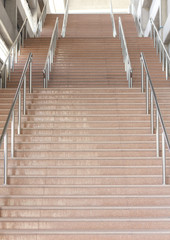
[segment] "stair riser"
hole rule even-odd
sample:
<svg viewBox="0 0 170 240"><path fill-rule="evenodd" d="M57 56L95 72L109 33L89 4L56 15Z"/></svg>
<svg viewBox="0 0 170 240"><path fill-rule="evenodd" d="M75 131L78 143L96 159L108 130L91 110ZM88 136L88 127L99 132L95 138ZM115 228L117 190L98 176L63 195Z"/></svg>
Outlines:
<svg viewBox="0 0 170 240"><path fill-rule="evenodd" d="M29 186L24 186L21 185L17 186L9 186L8 188L4 188L2 185L0 189L1 191L1 195L7 195L11 194L14 196L19 195L24 197L35 196L36 194L37 198L40 195L45 197L52 196L63 196L61 197L68 196L68 195L72 196L91 195L89 196L101 195L105 196L106 195L111 195L115 196L120 195L124 196L131 195L138 195L139 197L142 195L148 196L157 195L159 192L159 196L164 195L169 195L170 190L168 185L166 185L166 187L159 185L161 186L135 186L102 186L98 186L94 185L88 186L73 185L63 186L43 186L39 185ZM169 209L169 208L166 207L170 205L168 205L164 207L168 213ZM137 208L139 211L139 206ZM146 209L149 210L149 208Z"/></svg>
<svg viewBox="0 0 170 240"><path fill-rule="evenodd" d="M135 110L137 109L131 110L112 110L81 110L77 111L73 110L66 110L62 111L56 110L52 111L54 110L49 111L51 110L45 111L47 110L40 111L42 110L35 110L27 109L27 114L29 115L42 116L46 115L49 116L50 114L51 118L53 116L72 116L80 116L97 115L104 115L104 116L108 115L117 114L117 115L122 114L141 114L145 114L145 110Z"/></svg>
<svg viewBox="0 0 170 240"><path fill-rule="evenodd" d="M69 231L105 231L105 230L109 231L113 231L118 230L116 231L130 230L128 229L135 230L157 230L160 226L162 230L163 229L169 230L170 226L170 222L162 221L161 223L159 222L146 222L148 221L131 222L125 221L127 222L114 222L106 221L102 222L98 221L96 222L90 221L90 225L89 222L80 222L82 221L70 222L64 221L60 222L56 221L52 222L44 221L45 222L39 221L24 222L20 221L21 222L10 222L0 223L0 229L13 229L18 230L25 229L29 230L30 229L38 230L42 230L45 228L49 230L52 230L65 231L66 228L68 232Z"/></svg>
<svg viewBox="0 0 170 240"><path fill-rule="evenodd" d="M126 127L133 128L145 128L145 127L149 128L150 126L150 122L70 122L51 122L53 123L48 122L32 123L27 122L23 124L25 128L40 128L44 129L48 124L48 128L60 129L63 128L78 128L82 129L87 128L105 128L107 124L107 128L117 128L115 127L124 128L128 128ZM0 125L1 127L1 123ZM2 125L3 127L3 124Z"/></svg>
<svg viewBox="0 0 170 240"><path fill-rule="evenodd" d="M52 199L48 198L43 198L42 200L41 196L39 199L33 197L32 199L22 197L21 199L1 199L0 201L2 206L28 206L32 207L30 206L39 207L37 206L46 207L50 207L48 206L55 207L88 207L90 206L95 208L96 207L137 207L139 206L144 207L153 206L158 207L165 206L169 206L169 198L155 198L157 197L150 198L150 196L149 196L145 198L140 197L128 198L127 196L111 198L101 198L103 197L98 198L98 199L94 197L92 198L78 198L74 199L74 202L72 197L68 198L61 197L59 198L55 197Z"/></svg>
<svg viewBox="0 0 170 240"><path fill-rule="evenodd" d="M148 149L155 149L155 143L149 142L145 144L146 143L123 143L119 142L115 143L114 142L110 143L96 143L98 144L92 143L47 143L48 142L42 143L33 143L29 142L31 143L20 143L16 144L16 149L18 150L20 149L24 151L25 150L33 150L31 151L37 150L41 151L41 150L45 151L44 150L50 151L51 150L65 150L69 149L69 151L79 150L80 151L87 150L91 151L92 150L107 150L107 148L110 152L110 150L114 151L114 150L118 151L119 150L124 149L123 151L132 149L132 151L135 149L139 149L140 152L142 148L143 149L145 150Z"/></svg>
<svg viewBox="0 0 170 240"><path fill-rule="evenodd" d="M153 185L157 185L162 184L162 177L160 176L155 175L154 177L150 177L150 176L144 178L143 176L129 177L128 178L120 176L121 177L102 177L104 178L98 177L99 178L93 177L94 178L86 177L75 177L77 178L71 177L67 177L66 179L66 176L60 177L46 178L48 179L41 177L27 177L29 178L23 177L12 177L8 179L8 184L17 185L34 185L34 183L42 185L46 184L49 185L56 185L54 184L61 185L75 184L100 185L127 185ZM168 185L169 181L167 181Z"/></svg>
<svg viewBox="0 0 170 240"><path fill-rule="evenodd" d="M64 99L51 99L49 95L49 99L43 100L45 99L38 97L40 98L34 99L33 98L32 103L36 104L36 105L41 103L41 106L42 104L44 108L46 105L47 104L51 105L52 104L64 105L75 104L88 104L88 106L92 104L109 104L110 106L114 106L116 99L112 98L104 99L92 99L94 98L88 99L81 99L77 98L73 99L69 99L69 97ZM128 99L118 99L119 103L123 105L124 102L126 105L128 100L128 104L133 104L135 100L136 105L137 104L141 104L142 99L130 99L126 98Z"/></svg>
<svg viewBox="0 0 170 240"><path fill-rule="evenodd" d="M163 209L148 209L140 210L142 209L137 210L129 209L128 208L125 210L116 210L112 209L106 210L107 209L101 210L103 209L97 210L91 210L93 209L87 210L79 210L81 209L75 210L58 210L60 209L54 210L56 209L48 210L33 210L35 209L27 210L18 210L20 209L12 210L1 210L1 217L22 218L20 217L27 218L73 218L71 217L78 218L88 218L92 217L97 218L101 218L104 216L107 218L129 218L130 215L133 218L161 218L167 217L168 219L170 212L170 210Z"/></svg>
<svg viewBox="0 0 170 240"><path fill-rule="evenodd" d="M149 119L149 117L145 115L129 115L128 114L123 116L124 115L117 116L117 114L113 115L114 114L111 114L107 116L101 115L93 116L93 114L90 116L85 116L87 115L81 116L64 116L60 117L56 115L57 116L44 116L43 114L43 118L42 120L42 116L29 116L23 117L24 120L31 121L36 121L41 122L45 121L45 122L49 121L58 122L58 121L63 122L61 121L65 122L69 120L69 122L73 122L76 121L80 122L80 121L84 122L91 121L126 121L148 121Z"/></svg>
<svg viewBox="0 0 170 240"><path fill-rule="evenodd" d="M24 135L17 136L16 140L15 141L16 143L25 142L36 142L40 143L41 142L43 143L45 139L45 141L50 143L51 142L57 142L61 143L76 142L80 143L89 142L113 142L111 141L116 142L119 138L119 141L123 142L137 141L144 142L148 141L153 142L155 141L155 136L147 135L122 135L111 135L113 136L107 135L102 135L98 134L98 136L92 136L88 135L76 136L59 136L36 136L28 135L22 136ZM10 143L10 138L9 141Z"/></svg>
<svg viewBox="0 0 170 240"><path fill-rule="evenodd" d="M42 105L41 103L41 106L37 105L31 105L28 110L31 111L35 111L39 112L40 110L45 111L61 111L59 110L66 111L75 111L73 110L80 111L84 111L93 110L94 112L98 110L105 110L103 111L109 110L110 112L115 111L119 108L130 112L142 110L146 110L145 108L145 104L139 104L137 105L136 103L133 105L129 103L127 105L125 104L117 105L119 104L106 104L104 105L100 104L92 105L94 104L84 105L86 104L78 105L74 104L74 106L72 105L65 105L67 106L49 104L47 105Z"/></svg>
<svg viewBox="0 0 170 240"><path fill-rule="evenodd" d="M49 158L53 157L60 158L87 158L104 157L102 158L109 157L156 157L156 151L152 150L153 151L142 151L139 149L132 151L124 150L123 152L120 148L120 150L114 151L115 150L95 151L96 150L89 152L91 151L80 151L82 150L72 151L71 153L71 150L66 152L58 151L51 151L43 152L42 150L40 151L31 151L26 150L20 151L15 151L15 157L24 157L39 158L37 157L46 158L44 157ZM0 155L1 159L3 157L3 153L1 152L0 151Z"/></svg>
<svg viewBox="0 0 170 240"><path fill-rule="evenodd" d="M169 234L163 233L151 233L147 234L143 233L129 233L125 234L117 233L110 233L108 234L104 232L103 234L95 233L85 233L67 234L63 233L59 234L53 232L49 234L50 233L45 233L41 234L38 230L36 234L34 233L29 232L28 234L16 233L9 233L9 231L7 231L5 236L3 236L3 240L20 240L18 239L26 240L30 240L30 238L33 240L46 240L48 237L48 240L56 240L54 239L61 240L87 240L87 236L90 240L94 239L95 240L152 240L153 238L156 240L169 240Z"/></svg>
<svg viewBox="0 0 170 240"><path fill-rule="evenodd" d="M120 176L133 175L139 175L137 176L144 175L158 175L158 176L162 174L162 168L160 167L154 168L156 167L145 168L141 167L137 168L133 167L133 168L128 167L124 168L115 168L107 167L111 169L89 169L85 166L84 169L79 169L75 167L74 169L58 169L54 165L53 169L45 168L47 169L33 169L35 168L21 169L14 168L12 169L8 168L8 176L14 176L12 175L19 176L62 176L77 176L75 175L84 176L89 176L98 175L105 176L109 175L114 176L122 175ZM2 176L4 172L3 169L0 169L0 175ZM167 172L167 174L170 174L170 168Z"/></svg>
<svg viewBox="0 0 170 240"><path fill-rule="evenodd" d="M152 160L152 158L150 159L140 158L136 160L136 156L132 159L123 159L122 161L122 157L121 157L117 159L113 157L106 159L102 157L103 158L85 158L85 157L81 159L77 157L78 158L72 157L74 158L65 158L57 159L55 156L52 160L48 157L44 159L34 158L27 158L19 160L20 159L15 158L15 160L11 159L8 160L8 165L11 166L39 166L43 167L52 166L92 166L90 165L97 166L147 166L157 166L161 167L162 165L162 159L157 158ZM4 162L3 158L1 158L0 162L1 166L3 166ZM169 164L169 161L166 163Z"/></svg>
<svg viewBox="0 0 170 240"><path fill-rule="evenodd" d="M95 100L95 99L100 101L100 99L105 99L107 100L111 98L115 99L120 98L123 100L124 99L128 100L126 99L133 98L134 100L138 99L142 99L141 98L144 100L145 99L144 96L138 93L133 93L132 95L129 93L125 93L127 92L121 94L121 91L117 90L118 92L115 93L114 91L110 92L104 89L100 90L101 93L98 93L99 90L97 88L96 92L93 88L93 92L89 92L88 88L87 90L86 88L86 93L76 94L66 94L60 91L62 93L58 95L59 94L55 91L54 91L50 94L48 94L48 89L44 96L43 97L44 101L46 99L54 98L54 100L64 100L69 98L71 100L69 101L76 99L76 100L87 99L85 100L91 99ZM42 98L42 94L38 94L33 92L33 96L34 100L37 99ZM71 91L68 88L67 93ZM74 93L76 91L75 89Z"/></svg>

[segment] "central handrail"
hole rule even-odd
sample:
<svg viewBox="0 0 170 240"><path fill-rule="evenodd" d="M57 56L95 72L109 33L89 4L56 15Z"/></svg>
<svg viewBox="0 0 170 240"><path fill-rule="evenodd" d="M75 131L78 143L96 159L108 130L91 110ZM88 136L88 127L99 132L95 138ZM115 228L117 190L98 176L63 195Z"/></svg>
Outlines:
<svg viewBox="0 0 170 240"><path fill-rule="evenodd" d="M7 132L10 120L11 120L11 156L13 159L14 155L15 133L15 106L18 99L18 134L20 134L21 130L21 88L23 84L23 113L25 116L26 112L26 74L29 66L29 93L32 93L32 53L30 53L24 67L18 86L16 91L15 96L8 115L2 134L0 138L0 149L2 144L4 141L4 185L7 185L8 169L8 136Z"/></svg>
<svg viewBox="0 0 170 240"><path fill-rule="evenodd" d="M111 10L111 14L110 12L112 24L113 32L113 37L116 37L117 35L116 27L115 22L113 11L112 0L110 0Z"/></svg>
<svg viewBox="0 0 170 240"><path fill-rule="evenodd" d="M44 24L47 13L47 2L49 1L46 1L46 2L41 13L37 26L37 30L35 36L38 37L39 37L41 32L42 32L42 28Z"/></svg>
<svg viewBox="0 0 170 240"><path fill-rule="evenodd" d="M156 47L157 53L158 54L159 52L160 62L162 62L162 71L166 70L166 80L168 80L170 67L170 57L161 38L154 22L153 19L150 19L151 27L151 39L153 34L154 35L154 47ZM153 29L153 33L152 32Z"/></svg>
<svg viewBox="0 0 170 240"><path fill-rule="evenodd" d="M52 35L50 44L46 60L43 71L44 83L44 88L47 88L48 86L48 82L50 78L51 65L52 65L55 52L57 40L58 38L58 19L57 17L55 24Z"/></svg>
<svg viewBox="0 0 170 240"><path fill-rule="evenodd" d="M160 149L159 132L159 122L160 122L162 129L162 167L163 171L162 176L162 181L165 186L166 182L166 164L165 145L165 141L170 152L170 144L168 136L163 119L161 113L160 109L156 95L151 78L149 72L145 58L143 53L142 52L140 57L141 63L141 91L144 92L144 70L145 68L146 76L146 112L148 115L150 111L151 117L151 132L153 135L154 131L154 104L155 102L156 110L156 139L157 153L157 157L159 157L160 153ZM150 94L149 93L149 86L150 88ZM150 96L150 99L149 98L149 94ZM149 110L149 105L150 107L150 109ZM149 104L149 100L150 102L150 104Z"/></svg>
<svg viewBox="0 0 170 240"><path fill-rule="evenodd" d="M64 39L66 32L67 23L68 17L69 4L69 0L67 0L66 5L64 17L63 22L61 35Z"/></svg>
<svg viewBox="0 0 170 240"><path fill-rule="evenodd" d="M133 73L131 63L129 55L126 41L124 32L121 19L119 16L119 38L121 41L122 52L125 66L125 70L127 74L127 77L129 88L132 88L133 81L132 76L132 71Z"/></svg>
<svg viewBox="0 0 170 240"><path fill-rule="evenodd" d="M14 72L14 64L17 63L18 59L18 51L20 51L20 47L23 46L24 46L24 37L28 38L27 37L27 18L26 18L22 25L22 26L17 36L10 49L7 57L2 66L0 70L0 87L1 89L4 83L4 87L6 88L7 82L7 77L9 81L10 79L11 68Z"/></svg>

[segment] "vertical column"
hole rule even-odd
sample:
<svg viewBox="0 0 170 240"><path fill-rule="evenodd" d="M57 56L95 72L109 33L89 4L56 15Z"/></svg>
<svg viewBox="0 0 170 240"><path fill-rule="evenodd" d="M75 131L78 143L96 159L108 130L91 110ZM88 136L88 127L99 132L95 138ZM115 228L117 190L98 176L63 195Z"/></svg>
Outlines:
<svg viewBox="0 0 170 240"><path fill-rule="evenodd" d="M5 0L5 8L8 15L15 30L16 35L17 33L17 0L11 0L13 1L9 0Z"/></svg>
<svg viewBox="0 0 170 240"><path fill-rule="evenodd" d="M166 0L160 0L160 6L159 17L160 21L159 22L160 32L159 32L162 39L163 39L163 33L162 28L164 25L167 19L167 9L168 1Z"/></svg>

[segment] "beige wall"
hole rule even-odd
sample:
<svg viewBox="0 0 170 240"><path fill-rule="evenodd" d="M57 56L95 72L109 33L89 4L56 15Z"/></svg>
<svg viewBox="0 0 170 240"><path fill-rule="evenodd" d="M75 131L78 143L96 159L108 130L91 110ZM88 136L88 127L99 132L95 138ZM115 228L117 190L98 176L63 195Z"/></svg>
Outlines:
<svg viewBox="0 0 170 240"><path fill-rule="evenodd" d="M106 9L110 9L110 0L70 0L69 7L70 10L93 10L97 9L99 10ZM130 4L130 0L112 0L113 9L128 9Z"/></svg>

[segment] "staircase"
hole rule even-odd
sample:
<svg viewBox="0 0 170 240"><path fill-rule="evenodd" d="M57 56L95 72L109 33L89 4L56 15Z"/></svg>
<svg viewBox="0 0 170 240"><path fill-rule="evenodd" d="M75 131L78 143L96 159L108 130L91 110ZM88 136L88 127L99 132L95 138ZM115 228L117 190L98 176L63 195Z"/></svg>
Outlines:
<svg viewBox="0 0 170 240"><path fill-rule="evenodd" d="M145 56L148 66L150 74L151 77L155 88L168 87L170 86L169 82L165 80L165 72L162 72L162 67L160 63L159 59L156 53L156 49L153 46L153 40L150 38L141 38L137 36L136 27L134 23L133 17L129 14L122 14L121 17L127 43L127 45L130 57L133 70L133 87L137 87L137 88L141 86L141 72L140 57L140 53L143 52ZM116 26L118 30L118 18L120 15L115 14L115 15Z"/></svg>
<svg viewBox="0 0 170 240"><path fill-rule="evenodd" d="M71 38L59 39L55 57L50 80L48 86L53 88L54 87L71 87L75 88L88 87L99 87L103 88L108 87L127 87L126 75L122 64L123 58L120 51L121 48L119 39L115 39L113 45L113 38L102 38Z"/></svg>
<svg viewBox="0 0 170 240"><path fill-rule="evenodd" d="M162 187L162 159L156 157L156 137L150 133L150 116L146 115L145 94L141 93L139 85L139 70L140 66L131 48L132 61L134 70L134 87L129 90L124 69L119 40L106 34L111 27L111 22L96 29L96 21L105 21L95 15L95 25L91 21L90 29L95 30L92 37L87 31L82 31L81 23L87 22L87 16L79 15L73 15L68 17L67 38L59 39L48 89L40 88L40 72L42 64L38 69L38 54L35 60L35 69L33 94L28 95L27 115L23 117L22 134L16 138L15 156L14 160L9 157L8 186L1 185L0 190L1 213L0 224L0 239L7 240L11 239L60 240L66 239L83 240L87 239L128 240L147 240L151 239L160 240L168 240L170 235L170 192L169 165L167 169L167 185ZM16 86L17 72L21 71L22 65L18 65L9 86ZM28 40L22 53L34 48L32 41ZM1 91L0 97L4 97L4 93L9 93L7 100L12 96L13 88ZM1 176L3 176L3 154L0 150ZM128 15L121 15L130 21L132 17ZM78 36L74 38L76 23ZM167 107L160 96L163 108ZM131 37L127 36L129 47ZM42 35L47 37L45 29ZM143 48L147 47L144 39ZM134 50L139 42L134 43ZM4 115L9 112L1 110ZM68 21L74 21L75 26L73 25ZM169 93L164 88L163 93ZM93 19L92 14L88 19ZM170 158L167 156L167 164ZM105 20L110 18L104 16ZM1 109L5 106L1 104Z"/></svg>
<svg viewBox="0 0 170 240"><path fill-rule="evenodd" d="M30 38L25 40L24 44L24 48L21 49L21 54L18 59L18 63L15 66L15 71L11 73L11 80L7 85L8 88L16 88L18 84L26 61L30 52L33 54L33 69L32 76L34 80L33 81L33 87L43 87L43 70L48 52L52 34L56 19L58 16L59 22L59 37L61 34L61 30L62 26L63 16L62 14L50 14L46 16L46 20L40 37L38 38Z"/></svg>

